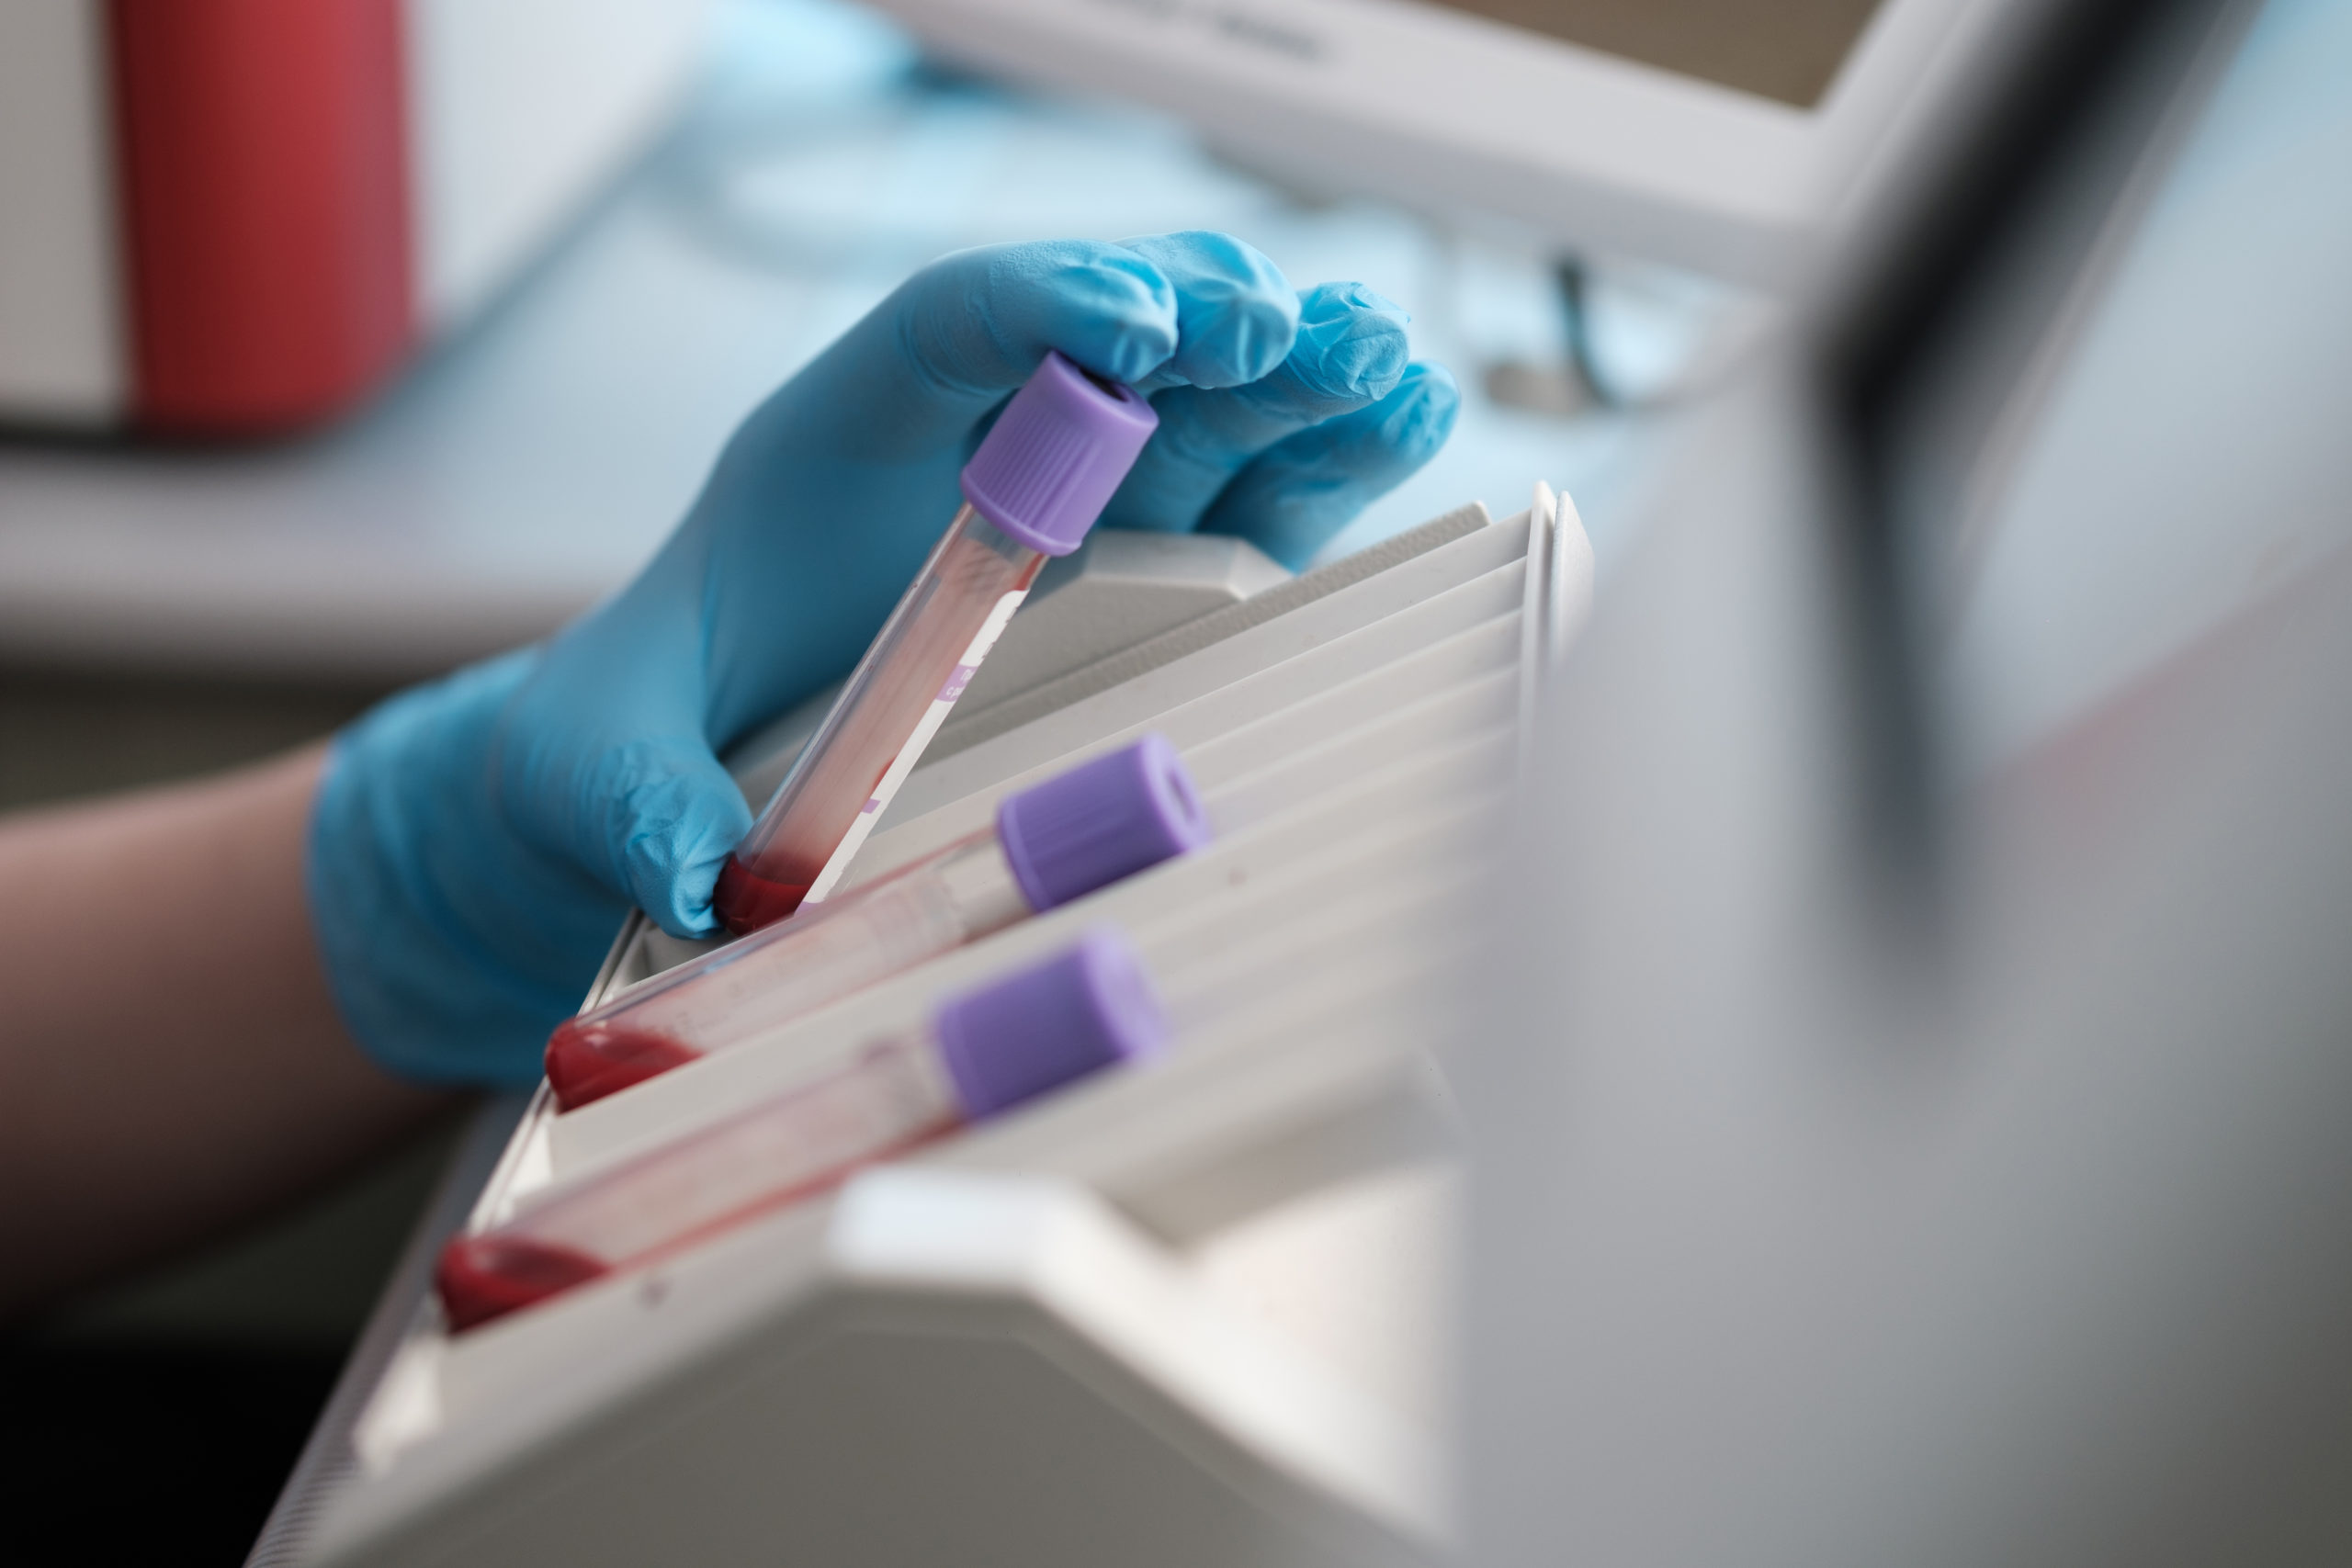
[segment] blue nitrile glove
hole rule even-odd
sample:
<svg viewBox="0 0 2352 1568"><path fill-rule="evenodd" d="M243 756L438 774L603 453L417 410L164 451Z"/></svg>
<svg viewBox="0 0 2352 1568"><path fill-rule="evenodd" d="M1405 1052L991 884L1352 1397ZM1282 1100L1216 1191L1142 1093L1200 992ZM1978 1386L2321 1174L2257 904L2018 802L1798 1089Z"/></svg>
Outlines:
<svg viewBox="0 0 2352 1568"><path fill-rule="evenodd" d="M388 1068L422 1080L528 1083L548 1032L576 1007L631 903L675 935L709 933L715 878L752 817L717 752L852 666L961 502L956 479L996 409L1051 350L1151 393L1162 423L1103 520L1110 526L1216 529L1249 537L1294 565L1436 451L1452 426L1457 396L1443 370L1408 364L1403 314L1365 289L1333 284L1296 296L1268 260L1234 239L1197 232L1111 243L1067 242L990 247L948 256L915 276L754 412L734 435L682 526L636 581L549 640L394 697L341 735L313 807L307 879L320 946L338 1004L358 1041Z"/></svg>

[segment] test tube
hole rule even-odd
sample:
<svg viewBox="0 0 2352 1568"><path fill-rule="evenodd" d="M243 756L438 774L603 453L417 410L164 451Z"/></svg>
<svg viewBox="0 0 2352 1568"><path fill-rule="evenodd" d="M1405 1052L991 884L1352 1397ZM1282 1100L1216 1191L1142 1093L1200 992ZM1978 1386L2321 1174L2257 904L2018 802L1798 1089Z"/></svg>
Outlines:
<svg viewBox="0 0 2352 1568"><path fill-rule="evenodd" d="M560 1108L570 1111L787 1021L849 993L1030 915L1050 909L1205 843L1212 833L1198 795L1175 749L1162 736L1150 735L1003 799L994 824L905 867L638 986L559 1026L545 1048L546 1075Z"/></svg>
<svg viewBox="0 0 2352 1568"><path fill-rule="evenodd" d="M829 714L720 874L714 908L728 930L741 935L791 915L804 902L821 900L924 750L1029 590L1045 558L1077 549L1156 427L1158 418L1145 400L1128 388L1091 376L1051 352L1011 400L960 476L965 502L851 675Z"/></svg>
<svg viewBox="0 0 2352 1568"><path fill-rule="evenodd" d="M860 1167L898 1156L1106 1067L1155 1054L1168 1028L1148 978L1125 942L1103 929L1045 963L947 1001L926 1030L868 1043L854 1059L825 1076L574 1186L559 1189L503 1224L449 1243L437 1263L435 1284L452 1331L462 1331L591 1280L652 1263L737 1224L831 1189Z"/></svg>

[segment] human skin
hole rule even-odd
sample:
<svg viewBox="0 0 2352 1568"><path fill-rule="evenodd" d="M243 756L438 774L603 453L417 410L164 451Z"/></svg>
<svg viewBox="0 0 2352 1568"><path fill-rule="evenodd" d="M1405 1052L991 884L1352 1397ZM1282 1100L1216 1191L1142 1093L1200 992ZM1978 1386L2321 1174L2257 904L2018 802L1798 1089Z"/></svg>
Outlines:
<svg viewBox="0 0 2352 1568"><path fill-rule="evenodd" d="M217 778L0 818L0 1319L17 1317L134 1265L193 1247L358 1167L420 1128L452 1095L394 1079L363 1055L339 1021L314 945L303 877L305 833L325 749L318 746Z"/></svg>

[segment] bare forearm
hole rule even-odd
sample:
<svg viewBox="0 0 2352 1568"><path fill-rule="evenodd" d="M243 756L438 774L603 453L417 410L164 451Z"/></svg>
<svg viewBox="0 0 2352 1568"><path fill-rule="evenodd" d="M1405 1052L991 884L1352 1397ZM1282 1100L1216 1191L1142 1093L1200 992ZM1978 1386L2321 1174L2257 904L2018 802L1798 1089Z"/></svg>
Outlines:
<svg viewBox="0 0 2352 1568"><path fill-rule="evenodd" d="M0 820L0 1304L9 1314L74 1284L187 1245L286 1200L364 1158L416 1124L442 1098L390 1077L361 1055L339 1023L314 948L302 877L305 825L323 752L314 750L212 781Z"/></svg>

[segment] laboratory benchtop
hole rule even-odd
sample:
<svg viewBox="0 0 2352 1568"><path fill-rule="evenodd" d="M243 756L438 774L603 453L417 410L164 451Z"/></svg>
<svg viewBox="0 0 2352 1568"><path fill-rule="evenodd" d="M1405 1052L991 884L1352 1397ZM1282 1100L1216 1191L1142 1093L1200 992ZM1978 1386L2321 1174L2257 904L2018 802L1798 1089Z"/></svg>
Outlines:
<svg viewBox="0 0 2352 1568"><path fill-rule="evenodd" d="M373 684L418 677L542 634L626 581L679 517L727 434L758 400L931 255L993 240L1216 227L1249 237L1298 281L1358 277L1415 309L1416 352L1460 369L1466 402L1454 442L1428 469L1367 513L1335 547L1368 543L1475 497L1510 511L1538 478L1590 489L1624 460L1618 422L1546 417L1491 404L1470 367L1487 358L1550 353L1558 331L1548 277L1534 258L1436 234L1407 215L1369 203L1307 203L1213 159L1169 122L1120 110L1011 93L925 68L902 36L869 14L797 0L722 12L708 68L679 123L485 314L443 344L368 409L330 432L277 445L211 450L0 438L0 660L85 668Z"/></svg>

